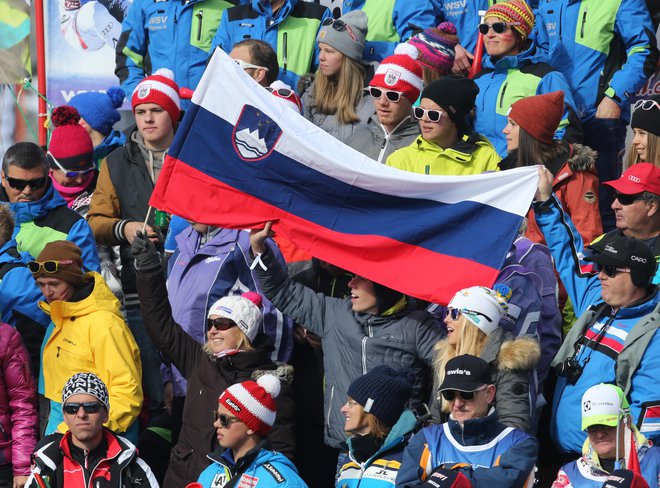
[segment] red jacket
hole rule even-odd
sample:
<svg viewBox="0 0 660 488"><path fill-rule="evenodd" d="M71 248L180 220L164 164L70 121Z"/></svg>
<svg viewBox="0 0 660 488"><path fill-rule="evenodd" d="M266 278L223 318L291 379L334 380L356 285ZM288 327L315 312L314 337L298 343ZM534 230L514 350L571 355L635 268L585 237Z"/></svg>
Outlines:
<svg viewBox="0 0 660 488"><path fill-rule="evenodd" d="M595 169L595 162L596 152L585 146L577 144L570 146L569 159L560 166L558 171L548 168L554 173L553 191L557 196L564 210L568 214L586 245L603 233L598 202L599 181ZM527 230L525 236L536 243L546 244L545 240L536 223L533 210L531 208L527 215Z"/></svg>
<svg viewBox="0 0 660 488"><path fill-rule="evenodd" d="M37 411L37 395L36 386L30 368L30 358L18 331L5 323L0 323L0 464L13 464L13 476L26 476L30 474L31 455L37 443L38 416Z"/></svg>

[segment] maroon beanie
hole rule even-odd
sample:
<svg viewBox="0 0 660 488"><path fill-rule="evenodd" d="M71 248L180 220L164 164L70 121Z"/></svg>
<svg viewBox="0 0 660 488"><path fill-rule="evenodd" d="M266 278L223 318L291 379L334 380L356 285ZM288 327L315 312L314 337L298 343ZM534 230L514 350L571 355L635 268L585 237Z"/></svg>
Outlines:
<svg viewBox="0 0 660 488"><path fill-rule="evenodd" d="M555 91L550 93L521 99L512 104L508 116L531 136L543 143L548 144L553 144L554 135L561 121L564 111L564 95L562 91Z"/></svg>
<svg viewBox="0 0 660 488"><path fill-rule="evenodd" d="M73 107L67 105L58 107L53 110L51 118L55 129L53 130L48 150L51 155L49 162L51 168L56 169L60 168L50 159L54 157L61 166L66 169L76 171L74 170L87 169L93 165L93 145L90 137L85 129L79 124L80 116L77 110Z"/></svg>
<svg viewBox="0 0 660 488"><path fill-rule="evenodd" d="M35 261L39 263L43 263L47 261L58 261L58 270L54 273L48 273L41 267L37 273L33 273L34 278L40 277L47 278L57 278L75 285L79 285L83 283L84 279L84 274L82 268L82 261L80 248L70 241L62 240L58 241L53 241L45 245L45 246Z"/></svg>

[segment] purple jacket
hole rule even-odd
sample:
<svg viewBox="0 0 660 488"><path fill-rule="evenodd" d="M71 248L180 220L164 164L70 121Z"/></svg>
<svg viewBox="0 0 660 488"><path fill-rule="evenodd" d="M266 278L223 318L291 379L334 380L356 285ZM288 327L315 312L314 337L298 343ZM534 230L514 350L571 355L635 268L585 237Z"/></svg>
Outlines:
<svg viewBox="0 0 660 488"><path fill-rule="evenodd" d="M259 282L250 270L249 241L249 231L241 230L221 229L203 245L199 246L201 235L190 226L176 237L178 248L169 260L169 267L167 287L174 320L192 337L201 344L206 340L206 319L209 308L221 297L238 294L248 291L256 291L262 295L264 319L262 331L269 335L276 347L270 359L287 362L291 354L293 336L292 332L293 322L279 312L263 294ZM164 380L173 380L175 396L185 396L187 382L172 365L172 375L164 371ZM283 267L285 262L279 250L272 240L269 240L269 246Z"/></svg>
<svg viewBox="0 0 660 488"><path fill-rule="evenodd" d="M13 464L13 476L26 476L30 474L30 467L31 455L37 443L37 429L39 424L37 410L37 392L35 383L30 370L30 359L27 351L17 330L6 324L0 322L0 464Z"/></svg>

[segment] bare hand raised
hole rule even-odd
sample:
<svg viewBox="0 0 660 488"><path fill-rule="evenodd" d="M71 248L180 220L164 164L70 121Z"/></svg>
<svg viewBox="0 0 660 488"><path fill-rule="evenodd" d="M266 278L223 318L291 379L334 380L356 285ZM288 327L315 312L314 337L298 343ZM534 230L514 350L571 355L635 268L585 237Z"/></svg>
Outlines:
<svg viewBox="0 0 660 488"><path fill-rule="evenodd" d="M273 221L268 221L265 225L263 229L254 229L250 230L250 242L252 250L255 255L262 253L266 250L265 242L267 238L270 238L274 236L274 232L272 230Z"/></svg>

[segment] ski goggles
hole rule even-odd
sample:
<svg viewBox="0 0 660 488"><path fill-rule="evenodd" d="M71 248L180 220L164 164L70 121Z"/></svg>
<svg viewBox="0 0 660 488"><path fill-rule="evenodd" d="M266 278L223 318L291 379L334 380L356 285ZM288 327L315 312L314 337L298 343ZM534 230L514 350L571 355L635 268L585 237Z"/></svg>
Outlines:
<svg viewBox="0 0 660 488"><path fill-rule="evenodd" d="M81 176L85 176L94 171L95 167L91 167L83 170L75 171L71 171L64 168L59 162L52 154L53 153L48 152L47 154L52 160L60 171L64 172L66 178L77 178Z"/></svg>

